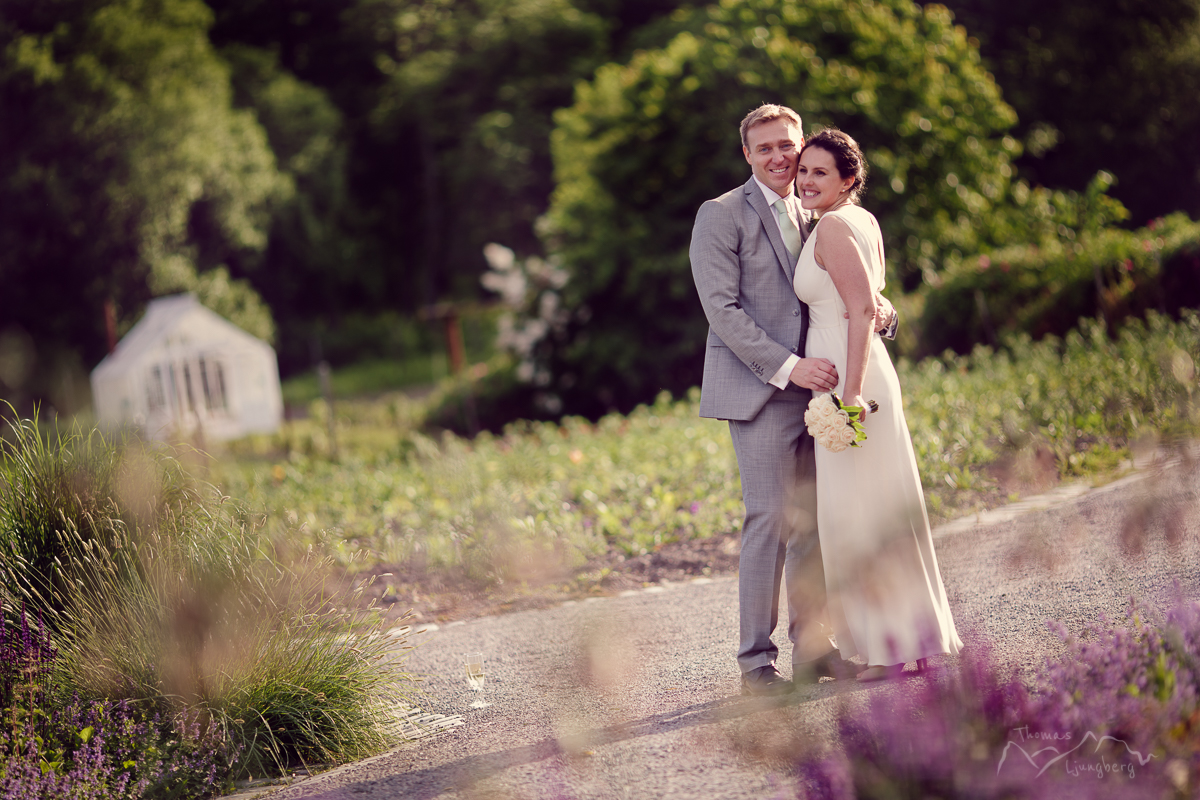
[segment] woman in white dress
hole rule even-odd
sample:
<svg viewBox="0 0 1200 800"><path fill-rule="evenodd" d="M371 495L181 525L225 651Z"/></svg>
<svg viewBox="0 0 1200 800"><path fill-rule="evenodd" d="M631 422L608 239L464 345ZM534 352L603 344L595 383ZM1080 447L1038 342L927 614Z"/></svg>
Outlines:
<svg viewBox="0 0 1200 800"><path fill-rule="evenodd" d="M862 654L869 665L858 680L878 680L898 675L906 662L919 661L919 667L927 656L958 652L963 645L956 632L934 550L915 457L906 423L898 377L882 340L874 331L875 293L884 287L883 239L875 217L856 204L866 175L866 165L856 141L839 130L824 130L805 141L799 161L796 187L803 207L819 214L819 221L801 252L793 287L810 312L805 356L827 358L836 365L839 381L836 391L846 405L866 407L868 400L878 401L878 411L865 416L866 441L837 453L816 446L818 528L827 587L829 617L842 658Z"/></svg>

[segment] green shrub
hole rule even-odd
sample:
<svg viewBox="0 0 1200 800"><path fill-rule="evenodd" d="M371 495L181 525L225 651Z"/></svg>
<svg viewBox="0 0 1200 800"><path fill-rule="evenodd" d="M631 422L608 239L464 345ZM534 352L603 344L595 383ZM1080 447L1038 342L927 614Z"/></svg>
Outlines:
<svg viewBox="0 0 1200 800"><path fill-rule="evenodd" d="M978 342L995 347L1004 339L1022 333L1036 340L1046 336L1065 337L1081 317L1103 317L1112 332L1127 319L1145 316L1149 310L1178 314L1183 307L1200 305L1200 225L1179 212L1132 232L1109 226L1082 233L1062 222L1063 235L1001 249L966 261L947 272L939 286L926 288L923 312L917 325L920 343L915 355L939 353L947 349L966 354Z"/></svg>
<svg viewBox="0 0 1200 800"><path fill-rule="evenodd" d="M515 420L552 421L561 415L561 405L556 396L546 392L533 383L519 379L517 361L509 355L500 355L483 365L476 365L472 372L443 382L430 399L424 422L427 429L445 429L462 436L472 436L484 430L497 434Z"/></svg>
<svg viewBox="0 0 1200 800"><path fill-rule="evenodd" d="M292 553L273 547L262 535L260 521L210 486L195 481L173 455L140 442L77 429L45 439L29 421L13 424L11 438L0 452L0 599L9 610L22 601L43 612L57 649L52 682L60 698L77 695L85 701L126 700L168 718L186 712L214 720L239 754L234 770L260 775L296 763L332 763L378 752L395 739L388 710L403 692L407 676L380 659L404 644L370 625L354 627L347 603L327 582L329 563L310 553Z"/></svg>
<svg viewBox="0 0 1200 800"><path fill-rule="evenodd" d="M1085 320L1062 340L1050 336L1037 343L1024 334L1009 339L1002 351L979 346L969 355L900 363L898 369L906 400L906 415L926 489L962 486L963 480L973 480L1003 452L1044 446L1054 457L1054 465L1061 475L1084 475L1098 467L1111 466L1116 452L1125 451L1138 438L1194 436L1200 429L1200 393L1197 389L1196 368L1200 361L1200 315L1193 311L1177 322L1151 311L1145 321L1131 319L1113 340L1096 320Z"/></svg>

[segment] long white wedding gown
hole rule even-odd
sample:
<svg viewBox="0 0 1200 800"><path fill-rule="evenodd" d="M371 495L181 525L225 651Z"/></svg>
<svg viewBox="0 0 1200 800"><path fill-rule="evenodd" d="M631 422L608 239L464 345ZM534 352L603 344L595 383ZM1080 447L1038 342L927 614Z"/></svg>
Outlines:
<svg viewBox="0 0 1200 800"><path fill-rule="evenodd" d="M830 623L843 659L862 653L870 665L891 665L943 653L957 653L962 646L954 624L935 555L915 457L905 420L899 380L881 337L873 335L862 397L879 403L879 412L869 415L864 424L868 439L859 446L836 454L816 445L818 531L826 579ZM819 224L802 249L793 282L797 296L810 307L805 356L827 358L836 365L840 380L837 389L840 398L847 371L848 321L844 318L845 306L829 274L815 262L814 249L823 224ZM873 290L884 288L883 240L875 217L860 207L848 203L823 215L839 217L851 227L867 267Z"/></svg>

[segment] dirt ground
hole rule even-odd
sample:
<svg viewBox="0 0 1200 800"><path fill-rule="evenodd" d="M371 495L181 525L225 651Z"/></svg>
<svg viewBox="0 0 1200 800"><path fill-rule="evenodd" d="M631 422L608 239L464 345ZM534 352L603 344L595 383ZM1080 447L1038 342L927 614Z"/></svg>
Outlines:
<svg viewBox="0 0 1200 800"><path fill-rule="evenodd" d="M535 584L489 583L469 578L461 570L433 571L414 565L381 565L353 576L354 580L370 582L363 592L363 602L373 602L389 621L401 619L410 609L413 623L443 623L509 612L549 607L570 599L616 594L626 590L689 580L696 577L731 575L737 572L740 544L740 533L726 533L703 539L670 542L647 554L635 557L627 557L613 550L590 561L582 568Z"/></svg>

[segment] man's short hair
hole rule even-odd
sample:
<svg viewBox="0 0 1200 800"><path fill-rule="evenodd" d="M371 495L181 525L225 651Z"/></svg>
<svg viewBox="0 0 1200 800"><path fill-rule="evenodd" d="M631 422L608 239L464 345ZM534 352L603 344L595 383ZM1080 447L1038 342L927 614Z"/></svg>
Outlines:
<svg viewBox="0 0 1200 800"><path fill-rule="evenodd" d="M787 107L775 104L763 104L748 113L741 123L740 128L741 140L744 148L748 148L748 131L753 127L783 118L794 125L798 129L802 130L802 121L799 115L793 110Z"/></svg>

